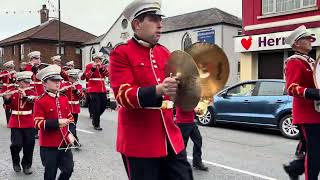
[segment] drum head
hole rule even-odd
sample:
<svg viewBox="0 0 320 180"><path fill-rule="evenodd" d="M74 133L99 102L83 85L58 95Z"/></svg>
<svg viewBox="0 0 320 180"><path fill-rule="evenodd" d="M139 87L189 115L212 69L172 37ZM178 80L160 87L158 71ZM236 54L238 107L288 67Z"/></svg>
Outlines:
<svg viewBox="0 0 320 180"><path fill-rule="evenodd" d="M319 56L316 62L313 74L314 78L314 81L316 88L320 89L320 56Z"/></svg>

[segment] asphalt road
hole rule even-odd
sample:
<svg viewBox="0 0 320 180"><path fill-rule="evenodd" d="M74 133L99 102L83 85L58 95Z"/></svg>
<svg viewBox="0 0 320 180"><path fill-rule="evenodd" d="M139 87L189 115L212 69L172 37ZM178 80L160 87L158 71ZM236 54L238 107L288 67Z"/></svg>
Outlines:
<svg viewBox="0 0 320 180"><path fill-rule="evenodd" d="M227 126L223 125L218 127L199 127L203 137L203 160L209 167L209 172L203 172L194 170L194 180L256 180L265 179L270 180L275 179L284 180L289 179L282 169L282 164L289 161L293 157L293 153L297 143L295 140L289 140L282 137L279 132L270 130L265 130L235 126ZM95 131L91 126L91 120L89 120L87 109L83 109L79 116L78 135L83 146L81 151L73 151L74 157L75 167L72 179L77 180L85 180L89 179L100 180L123 180L127 179L120 155L115 150L117 112L106 111L103 115L101 124L104 129L100 132ZM15 173L12 169L12 165L9 147L10 145L10 130L5 127L4 122L4 113L1 107L0 116L0 145L0 180L38 180L43 179L43 168L40 159L38 142L36 142L33 167L34 172L31 176L26 176L22 173ZM187 150L189 157L192 158L192 143L190 140Z"/></svg>

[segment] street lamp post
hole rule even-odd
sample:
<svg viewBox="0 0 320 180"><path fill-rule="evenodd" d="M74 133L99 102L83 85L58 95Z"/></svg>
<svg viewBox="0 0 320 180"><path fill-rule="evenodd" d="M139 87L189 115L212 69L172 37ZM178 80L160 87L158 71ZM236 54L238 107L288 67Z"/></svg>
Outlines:
<svg viewBox="0 0 320 180"><path fill-rule="evenodd" d="M61 55L61 13L60 4L60 0L58 0L58 20L59 18L58 25L58 40L59 52L60 57Z"/></svg>

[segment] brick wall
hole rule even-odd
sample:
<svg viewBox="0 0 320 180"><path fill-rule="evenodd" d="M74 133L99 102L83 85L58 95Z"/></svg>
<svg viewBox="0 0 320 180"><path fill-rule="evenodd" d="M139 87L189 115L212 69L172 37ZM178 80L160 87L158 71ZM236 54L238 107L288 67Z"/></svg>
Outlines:
<svg viewBox="0 0 320 180"><path fill-rule="evenodd" d="M50 59L53 56L57 55L57 47L56 43L52 42L30 42L26 43L22 43L24 44L24 57L25 58L21 59L21 51L20 49L21 45L19 44L7 46L4 47L4 55L3 57L5 62L10 60L14 60L16 66L16 70L19 70L20 64L22 62L28 62L29 60L27 56L29 52L34 51L40 51L42 55L41 54L41 58L42 62L51 64L52 63ZM64 66L66 62L73 60L75 63L75 67L81 69L82 65L82 58L81 54L76 54L76 49L77 45L73 44L65 44L64 47L64 55L62 55L62 65ZM15 54L13 54L13 46L15 49Z"/></svg>

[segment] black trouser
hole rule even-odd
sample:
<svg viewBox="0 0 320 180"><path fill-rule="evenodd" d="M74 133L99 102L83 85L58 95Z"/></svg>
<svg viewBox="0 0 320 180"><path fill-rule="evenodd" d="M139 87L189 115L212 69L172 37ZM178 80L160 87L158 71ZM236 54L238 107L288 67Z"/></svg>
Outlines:
<svg viewBox="0 0 320 180"><path fill-rule="evenodd" d="M9 121L11 114L11 109L5 109L5 113L7 122L8 125Z"/></svg>
<svg viewBox="0 0 320 180"><path fill-rule="evenodd" d="M88 111L89 111L90 118L92 118L92 114L93 110L92 111L91 100L90 95L87 95Z"/></svg>
<svg viewBox="0 0 320 180"><path fill-rule="evenodd" d="M186 148L188 143L189 137L190 137L194 144L193 149L193 163L200 163L202 160L201 155L202 157L202 150L201 152L202 144L202 137L199 130L197 125L195 124L197 123L181 123L177 124L181 131L184 141Z"/></svg>
<svg viewBox="0 0 320 180"><path fill-rule="evenodd" d="M107 100L106 93L91 93L89 94L91 99L90 105L92 108L92 114L93 122L92 122L94 127L100 127L100 117L103 113L105 111L106 107Z"/></svg>
<svg viewBox="0 0 320 180"><path fill-rule="evenodd" d="M11 144L10 148L12 159L13 165L20 165L20 156L19 154L23 148L23 157L21 163L23 169L32 167L33 154L35 143L35 129L33 128L12 128L11 131Z"/></svg>
<svg viewBox="0 0 320 180"><path fill-rule="evenodd" d="M306 142L300 126L298 126L298 128L301 134L300 136L300 140L296 148L296 150L295 154L297 158L289 163L289 165L287 168L289 174L291 175L298 176L302 175L305 171L304 164L305 160L306 146Z"/></svg>
<svg viewBox="0 0 320 180"><path fill-rule="evenodd" d="M76 126L77 124L78 118L78 114L76 114L72 113L74 120ZM76 129L74 135L77 141L79 141L79 139L77 135L77 132Z"/></svg>
<svg viewBox="0 0 320 180"><path fill-rule="evenodd" d="M186 151L182 151L180 154L176 155L173 151L170 144L168 147L168 156L163 158L141 158L127 157L123 154L122 157L123 161L129 180L193 180L192 170L190 165L187 160Z"/></svg>
<svg viewBox="0 0 320 180"><path fill-rule="evenodd" d="M302 132L305 138L306 142L306 151L305 166L306 164L305 171L305 179L308 180L317 180L320 170L320 139L319 141L320 133L320 124L304 124L302 125L301 126Z"/></svg>
<svg viewBox="0 0 320 180"><path fill-rule="evenodd" d="M44 180L55 180L58 168L60 169L61 173L59 176L58 180L66 180L70 179L71 175L72 175L74 166L73 155L70 149L65 152L65 150L59 150L56 148L52 148L40 147L40 155L42 163L45 168L44 176Z"/></svg>

